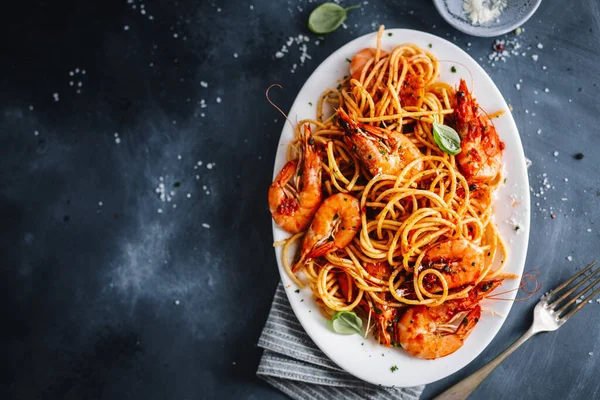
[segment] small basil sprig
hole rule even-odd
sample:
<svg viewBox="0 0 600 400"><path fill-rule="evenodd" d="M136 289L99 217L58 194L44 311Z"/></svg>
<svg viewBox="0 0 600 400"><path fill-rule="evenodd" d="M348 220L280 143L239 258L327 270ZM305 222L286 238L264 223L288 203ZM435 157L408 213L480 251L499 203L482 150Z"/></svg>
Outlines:
<svg viewBox="0 0 600 400"><path fill-rule="evenodd" d="M348 311L338 311L333 315L332 320L332 326L333 330L337 333L346 335L355 334L363 335L362 321L354 312Z"/></svg>
<svg viewBox="0 0 600 400"><path fill-rule="evenodd" d="M308 24L309 29L314 33L319 34L326 34L334 31L344 22L347 16L347 12L352 9L361 7L357 5L346 8L344 8L334 3L324 3L312 11L309 17Z"/></svg>
<svg viewBox="0 0 600 400"><path fill-rule="evenodd" d="M433 136L434 140L440 149L445 152L451 155L456 155L461 152L460 137L456 131L451 127L434 122L433 125Z"/></svg>

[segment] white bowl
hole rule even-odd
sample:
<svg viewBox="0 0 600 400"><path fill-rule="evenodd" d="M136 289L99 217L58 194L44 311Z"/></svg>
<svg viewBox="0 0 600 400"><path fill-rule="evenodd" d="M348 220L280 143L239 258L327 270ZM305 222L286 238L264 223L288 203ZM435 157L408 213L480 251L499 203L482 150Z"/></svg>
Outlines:
<svg viewBox="0 0 600 400"><path fill-rule="evenodd" d="M500 14L497 19L480 25L474 25L463 10L464 0L434 0L434 4L441 16L453 27L467 34L482 37L490 37L499 36L509 32L521 26L532 16L539 6L542 0L507 0L506 6Z"/></svg>

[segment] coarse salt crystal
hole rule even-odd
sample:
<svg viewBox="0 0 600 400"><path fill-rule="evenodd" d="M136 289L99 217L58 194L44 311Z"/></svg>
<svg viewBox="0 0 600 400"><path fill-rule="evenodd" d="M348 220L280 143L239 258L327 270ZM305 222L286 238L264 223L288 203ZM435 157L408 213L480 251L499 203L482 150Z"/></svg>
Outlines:
<svg viewBox="0 0 600 400"><path fill-rule="evenodd" d="M207 228L205 229L209 229L210 227L210 225L206 223L202 223L202 227Z"/></svg>
<svg viewBox="0 0 600 400"><path fill-rule="evenodd" d="M592 230L593 229L589 228L588 227L587 232L592 232Z"/></svg>
<svg viewBox="0 0 600 400"><path fill-rule="evenodd" d="M541 128L537 130L537 134L540 135L542 133L542 129Z"/></svg>
<svg viewBox="0 0 600 400"><path fill-rule="evenodd" d="M103 202L101 201L99 201L98 204L98 206L101 206L99 207L103 206Z"/></svg>
<svg viewBox="0 0 600 400"><path fill-rule="evenodd" d="M158 208L157 211L157 213L162 214L160 213L164 213L163 212L162 208Z"/></svg>
<svg viewBox="0 0 600 400"><path fill-rule="evenodd" d="M550 91L547 87L546 89L545 87L544 92L548 93Z"/></svg>
<svg viewBox="0 0 600 400"><path fill-rule="evenodd" d="M180 160L182 159L182 156L181 155L177 155L177 159Z"/></svg>
<svg viewBox="0 0 600 400"><path fill-rule="evenodd" d="M34 136L38 136L39 135L39 131L35 130L34 132Z"/></svg>
<svg viewBox="0 0 600 400"><path fill-rule="evenodd" d="M208 83L204 81L202 81L201 80L200 85L205 88L208 87Z"/></svg>
<svg viewBox="0 0 600 400"><path fill-rule="evenodd" d="M214 164L213 163L209 163L206 165L207 169L212 169Z"/></svg>
<svg viewBox="0 0 600 400"><path fill-rule="evenodd" d="M558 151L554 151L553 154L556 158L559 154L559 152Z"/></svg>
<svg viewBox="0 0 600 400"><path fill-rule="evenodd" d="M191 194L189 193L187 193L186 197L189 198L191 198Z"/></svg>
<svg viewBox="0 0 600 400"><path fill-rule="evenodd" d="M538 49L542 49L544 47L543 44L539 43L538 42L537 47Z"/></svg>
<svg viewBox="0 0 600 400"><path fill-rule="evenodd" d="M534 60L532 61L538 61L538 56L537 54L534 54L530 57Z"/></svg>
<svg viewBox="0 0 600 400"><path fill-rule="evenodd" d="M175 305L179 305L180 303L180 301L179 300L175 300L174 304L175 302Z"/></svg>
<svg viewBox="0 0 600 400"><path fill-rule="evenodd" d="M565 258L569 261L572 261L573 260L572 256L568 255L570 256L568 256Z"/></svg>
<svg viewBox="0 0 600 400"><path fill-rule="evenodd" d="M221 103L221 98L219 97L217 97L216 100L217 103Z"/></svg>
<svg viewBox="0 0 600 400"><path fill-rule="evenodd" d="M233 57L236 58L238 58L238 54L237 53L233 53Z"/></svg>
<svg viewBox="0 0 600 400"><path fill-rule="evenodd" d="M520 90L520 85L518 82L515 86L517 90Z"/></svg>
<svg viewBox="0 0 600 400"><path fill-rule="evenodd" d="M126 31L130 30L129 29L129 26L127 25L126 25L122 28Z"/></svg>

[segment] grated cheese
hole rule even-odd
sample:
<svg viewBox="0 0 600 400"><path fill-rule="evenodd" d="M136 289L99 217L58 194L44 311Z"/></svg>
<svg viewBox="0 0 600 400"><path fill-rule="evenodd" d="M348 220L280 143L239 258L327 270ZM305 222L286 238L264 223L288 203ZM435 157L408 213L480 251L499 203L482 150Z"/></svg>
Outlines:
<svg viewBox="0 0 600 400"><path fill-rule="evenodd" d="M467 15L472 24L477 25L484 24L498 18L506 6L506 0L465 0L463 4L463 10Z"/></svg>

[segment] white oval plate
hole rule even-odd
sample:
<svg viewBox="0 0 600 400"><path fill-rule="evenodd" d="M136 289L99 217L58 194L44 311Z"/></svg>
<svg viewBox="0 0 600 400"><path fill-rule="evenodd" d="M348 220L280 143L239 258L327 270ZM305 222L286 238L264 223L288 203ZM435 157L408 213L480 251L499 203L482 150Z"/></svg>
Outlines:
<svg viewBox="0 0 600 400"><path fill-rule="evenodd" d="M339 335L330 330L312 297L312 293L308 287L296 293L297 288L283 269L281 261L281 247L276 247L275 252L282 281L294 312L309 336L326 355L344 370L365 381L386 386L409 387L425 384L444 378L464 367L479 355L493 339L501 327L512 306L512 301L499 301L485 300L483 307L494 310L499 316L486 311L461 349L446 357L434 360L424 360L408 355L402 348L387 348L376 343L373 338L365 339L357 335ZM495 84L480 66L465 52L453 44L441 38L424 32L402 29L385 30L382 39L382 48L388 50L401 43L413 43L432 52L441 62L441 80L457 86L461 77L474 86L474 95L482 108L489 112L504 110L504 115L493 121L501 140L505 142L504 159L506 184L500 186L494 202L495 222L507 244L509 255L505 271L522 276L528 243L530 211L529 188L525 159L518 131L507 104ZM364 47L376 47L376 33L371 33L350 42L329 56L311 75L299 93L288 115L292 121L315 117L317 101L324 89L335 87L348 72L349 65L347 60ZM286 149L293 137L293 130L287 122L282 131L274 166L274 177L286 163ZM290 235L273 223L273 234L275 242L286 238ZM519 287L519 279L505 281L498 290L505 291ZM516 295L515 291L504 296L512 298ZM399 368L393 374L390 368L395 365ZM451 73L451 66L456 66L457 73ZM468 69L474 77L472 82Z"/></svg>

